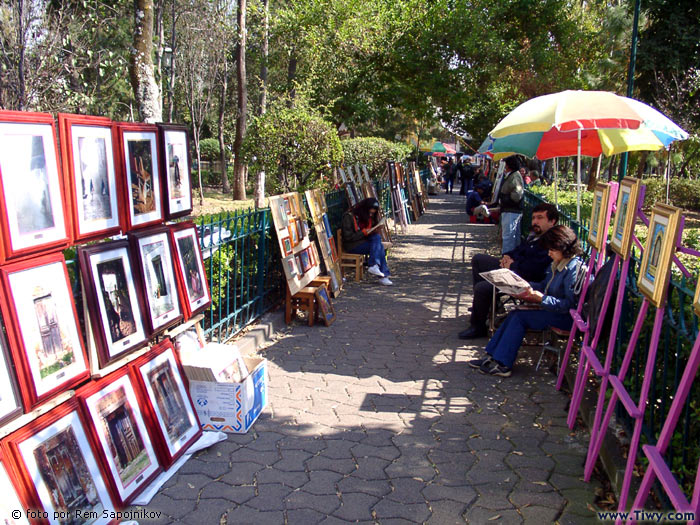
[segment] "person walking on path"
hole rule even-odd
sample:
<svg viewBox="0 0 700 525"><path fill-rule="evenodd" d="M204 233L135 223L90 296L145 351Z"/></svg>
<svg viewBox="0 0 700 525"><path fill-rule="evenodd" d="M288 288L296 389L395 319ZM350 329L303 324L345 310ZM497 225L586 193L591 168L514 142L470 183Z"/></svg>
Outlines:
<svg viewBox="0 0 700 525"><path fill-rule="evenodd" d="M378 220L379 202L373 198L368 198L361 201L344 214L341 222L343 246L344 251L356 254L369 255L369 262L368 273L379 277L379 283L385 285L393 285L392 281L388 279L390 272L386 259L386 253L379 234L374 231L382 224Z"/></svg>
<svg viewBox="0 0 700 525"><path fill-rule="evenodd" d="M500 210L502 237L502 253L507 253L515 249L520 243L520 228L522 216L522 203L524 192L524 185L522 177L519 171L519 162L516 156L512 156L505 159L505 171L499 191L496 197Z"/></svg>
<svg viewBox="0 0 700 525"><path fill-rule="evenodd" d="M493 291L493 286L478 274L500 268L507 268L519 275L527 281L539 281L544 277L547 267L552 262L546 250L538 244L541 236L558 223L559 213L554 205L547 203L541 203L532 210L531 234L516 249L505 254L501 259L485 254L477 254L472 257L473 299L469 327L457 335L461 339L471 339L483 337L487 334L486 320L492 307Z"/></svg>
<svg viewBox="0 0 700 525"><path fill-rule="evenodd" d="M452 194L453 190L453 187L456 175L456 167L453 159L451 157L447 164L445 172L446 174L446 189L447 193Z"/></svg>
<svg viewBox="0 0 700 525"><path fill-rule="evenodd" d="M568 226L558 225L548 230L540 239L541 248L547 249L552 262L543 280L536 283L530 283L530 288L516 297L534 305L534 309L516 309L509 314L486 346L486 357L469 361L468 366L479 369L481 373L504 377L509 377L527 329L543 330L550 326L570 331L573 321L568 309L575 307L577 299L577 279L582 263L580 245L575 233Z"/></svg>

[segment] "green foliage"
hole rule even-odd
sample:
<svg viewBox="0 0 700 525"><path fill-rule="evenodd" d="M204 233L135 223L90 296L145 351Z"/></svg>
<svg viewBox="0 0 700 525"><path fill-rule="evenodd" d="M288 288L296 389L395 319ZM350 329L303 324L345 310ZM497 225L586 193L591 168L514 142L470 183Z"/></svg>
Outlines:
<svg viewBox="0 0 700 525"><path fill-rule="evenodd" d="M219 161L220 149L218 139L214 138L205 138L200 141L200 148L201 156L202 160L211 161Z"/></svg>
<svg viewBox="0 0 700 525"><path fill-rule="evenodd" d="M315 112L305 107L288 107L282 104L276 104L265 114L256 118L251 122L243 145L242 154L251 167L252 172L264 169L267 175L267 191L272 194L292 190L301 191L321 185L323 177L329 178L332 166L338 166L343 161L343 150L335 127Z"/></svg>
<svg viewBox="0 0 700 525"><path fill-rule="evenodd" d="M561 181L557 190L556 200L561 211L574 218L576 217L577 201L577 191L565 189L565 185ZM528 187L531 192L538 195L548 202L555 203L555 188L553 184L548 186L542 185ZM590 216L592 210L593 198L593 193L588 191L581 191L581 218L587 220Z"/></svg>
<svg viewBox="0 0 700 525"><path fill-rule="evenodd" d="M700 185L697 180L693 180L678 178L670 178L669 198L670 204L686 210L700 211ZM649 178L642 181L646 185L645 208L651 208L655 202L666 202L666 181L662 178Z"/></svg>
<svg viewBox="0 0 700 525"><path fill-rule="evenodd" d="M206 276L210 284L212 299L212 310L217 311L220 303L225 299L231 264L236 255L234 246L226 244L222 244L219 248L212 256L213 262L205 261L205 270L208 272L211 267L214 274Z"/></svg>
<svg viewBox="0 0 700 525"><path fill-rule="evenodd" d="M346 165L355 166L356 162L362 165L367 165L371 175L376 176L380 175L383 170L387 160L393 160L401 162L405 161L412 153L413 149L410 145L403 143L391 142L382 138L376 137L361 137L352 139L345 139L341 141L344 154L344 161Z"/></svg>

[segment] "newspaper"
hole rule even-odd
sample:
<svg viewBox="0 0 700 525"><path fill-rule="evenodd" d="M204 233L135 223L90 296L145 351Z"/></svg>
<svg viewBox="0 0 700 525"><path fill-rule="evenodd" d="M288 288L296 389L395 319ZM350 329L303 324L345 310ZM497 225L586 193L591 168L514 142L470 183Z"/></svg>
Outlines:
<svg viewBox="0 0 700 525"><path fill-rule="evenodd" d="M487 281L492 284L502 292L509 295L518 295L526 291L530 288L530 284L525 280L509 269L503 268L494 270L478 274Z"/></svg>

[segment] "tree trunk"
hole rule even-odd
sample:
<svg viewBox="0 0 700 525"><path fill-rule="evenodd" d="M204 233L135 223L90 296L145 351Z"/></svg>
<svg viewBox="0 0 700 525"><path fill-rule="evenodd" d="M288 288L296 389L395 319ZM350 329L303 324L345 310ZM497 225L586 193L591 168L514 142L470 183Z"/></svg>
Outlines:
<svg viewBox="0 0 700 525"><path fill-rule="evenodd" d="M246 200L245 175L245 166L241 154L242 144L245 136L247 111L247 90L245 61L246 49L246 0L238 0L238 20L239 40L237 58L237 82L238 106L236 124L236 132L234 146L234 200Z"/></svg>
<svg viewBox="0 0 700 525"><path fill-rule="evenodd" d="M19 0L17 5L18 17L19 54L18 67L17 109L22 112L25 108L26 87L25 66L26 28L24 22L24 0Z"/></svg>
<svg viewBox="0 0 700 525"><path fill-rule="evenodd" d="M598 168L600 160L600 157L595 157L592 161L589 168L588 177L588 185L587 187L588 191L593 191L597 183L597 176Z"/></svg>
<svg viewBox="0 0 700 525"><path fill-rule="evenodd" d="M201 168L201 161L200 138L200 129L195 125L193 125L193 131L192 136L195 148L195 151L197 159L197 172L198 176L199 196L199 200L200 206L203 206L203 186ZM190 117L193 123L195 121L194 116L194 110L190 107Z"/></svg>
<svg viewBox="0 0 700 525"><path fill-rule="evenodd" d="M296 88L295 84L297 65L297 59L295 49L291 50L288 66L288 72L287 78L289 97L289 106L293 107L296 94Z"/></svg>
<svg viewBox="0 0 700 525"><path fill-rule="evenodd" d="M162 111L160 95L154 72L154 66L152 58L153 48L154 0L134 0L134 13L135 21L133 47L131 51L130 70L130 77L141 120L145 122L153 123L162 121Z"/></svg>
<svg viewBox="0 0 700 525"><path fill-rule="evenodd" d="M228 81L228 62L224 60L222 77L219 103L218 126L218 139L220 151L220 163L222 167L222 191L225 195L231 192L231 187L227 172L226 151L224 140L224 129L226 101Z"/></svg>
<svg viewBox="0 0 700 525"><path fill-rule="evenodd" d="M170 40L171 56L168 83L168 122L173 122L174 107L173 90L175 80L176 46L176 0L172 0L171 21L171 36Z"/></svg>
<svg viewBox="0 0 700 525"><path fill-rule="evenodd" d="M265 114L266 110L268 81L268 68L269 46L269 0L263 0L264 17L264 21L262 49L262 59L260 76L261 86L261 90L259 108L259 115Z"/></svg>

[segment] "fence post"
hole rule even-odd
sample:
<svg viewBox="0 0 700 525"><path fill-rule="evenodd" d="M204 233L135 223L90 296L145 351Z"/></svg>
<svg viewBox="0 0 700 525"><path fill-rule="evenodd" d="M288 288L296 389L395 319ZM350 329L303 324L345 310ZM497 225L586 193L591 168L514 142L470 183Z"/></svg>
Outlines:
<svg viewBox="0 0 700 525"><path fill-rule="evenodd" d="M260 236L258 254L258 263L257 268L258 274L257 291L258 299L258 305L256 311L258 316L262 315L265 295L265 270L266 272L265 260L267 237L267 208L255 210L259 214L258 218L260 223Z"/></svg>

